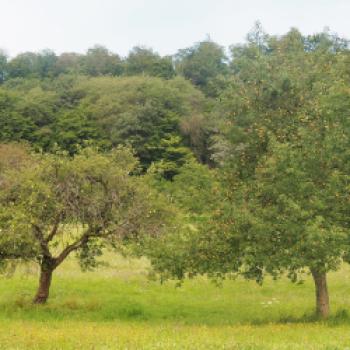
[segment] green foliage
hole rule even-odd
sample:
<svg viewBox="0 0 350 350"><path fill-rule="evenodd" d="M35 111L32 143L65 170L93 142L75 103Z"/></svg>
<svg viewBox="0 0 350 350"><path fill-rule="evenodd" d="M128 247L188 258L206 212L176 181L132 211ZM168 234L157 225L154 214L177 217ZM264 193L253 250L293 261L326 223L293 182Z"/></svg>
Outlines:
<svg viewBox="0 0 350 350"><path fill-rule="evenodd" d="M152 49L148 49L143 47L134 47L127 57L125 64L126 70L126 74L130 76L137 75L146 75L164 78L165 79L169 79L174 77L175 73L171 57L162 57L156 53Z"/></svg>
<svg viewBox="0 0 350 350"><path fill-rule="evenodd" d="M60 115L59 116L54 126L54 140L49 139L47 145L50 146L44 148L52 149L56 145L61 149L68 151L71 155L77 153L79 149L89 143L88 140L91 140L90 143L95 143L95 145L103 146L107 145L110 149L110 143L102 137L93 120L89 119L88 114L82 109L77 108L72 111L68 111Z"/></svg>
<svg viewBox="0 0 350 350"><path fill-rule="evenodd" d="M17 259L21 258L24 259L33 258L35 255L35 249L30 240L22 239L25 236L20 232L15 231L12 225L8 222L9 218L8 211L4 210L0 210L0 267L7 263L9 259ZM20 172L26 168L31 166L33 160L26 146L13 144L0 144L0 186L4 186L7 178L7 171L14 170Z"/></svg>
<svg viewBox="0 0 350 350"><path fill-rule="evenodd" d="M35 77L42 78L48 77L52 75L54 68L56 63L57 57L53 51L45 50L39 53L28 52L17 55L16 57L9 61L6 67L8 78L16 78L20 77L25 78Z"/></svg>
<svg viewBox="0 0 350 350"><path fill-rule="evenodd" d="M120 144L131 145L140 159L145 170L150 164L162 160L179 162L164 151L167 142L178 143L179 157L185 157L188 133L183 132L180 124L194 115L202 115L204 98L191 84L180 78L169 80L142 76L118 78L108 77L84 78L67 76L56 79L54 83L46 80L40 81L35 79L9 80L0 91L0 141L28 141L36 148L51 152L58 146L72 154L87 143L92 143L104 149L109 149Z"/></svg>
<svg viewBox="0 0 350 350"><path fill-rule="evenodd" d="M216 210L221 193L220 183L218 178L218 172L214 169L210 169L205 165L199 164L193 157L180 167L178 167L178 172L172 179L172 181L163 181L161 178L156 185L160 190L166 193L176 205L189 215L210 215Z"/></svg>
<svg viewBox="0 0 350 350"><path fill-rule="evenodd" d="M54 75L54 76L59 77L59 76L69 74L74 75L81 74L83 71L82 63L83 59L82 60L82 55L77 53L63 53L57 57L57 60L53 71Z"/></svg>
<svg viewBox="0 0 350 350"><path fill-rule="evenodd" d="M122 62L119 56L115 54L111 53L104 47L96 44L93 48L88 49L86 55L81 58L81 68L82 72L90 76L94 76L109 75L113 76L117 75L121 75L123 69Z"/></svg>
<svg viewBox="0 0 350 350"><path fill-rule="evenodd" d="M217 96L218 92L216 87L215 80L221 75L225 75L227 72L226 57L223 48L209 39L208 40L200 42L192 47L180 50L175 57L176 70L195 85L202 89L208 96Z"/></svg>
<svg viewBox="0 0 350 350"><path fill-rule="evenodd" d="M180 137L175 135L169 135L169 138L160 140L160 144L156 146L145 144L149 152L153 154L151 159L160 159L151 165L150 172L168 180L172 180L179 172L181 167L188 161L194 157L191 152L188 148L183 146Z"/></svg>
<svg viewBox="0 0 350 350"><path fill-rule="evenodd" d="M58 266L73 252L79 252L83 267L95 266L94 256L100 253L99 243L108 244L118 249L122 244L136 241L145 234L156 235L161 233L167 223L167 210L157 206L156 198L139 177L133 177L129 174L135 169L137 162L130 150L123 148L119 148L107 154L101 154L90 148L86 148L71 158L64 155L36 155L31 163L25 167L10 167L3 173L0 185L0 227L1 231L0 252L4 258L25 258L29 255L40 262L42 271L51 273ZM48 294L39 302L46 301ZM14 252L9 251L9 247L13 247Z"/></svg>
<svg viewBox="0 0 350 350"><path fill-rule="evenodd" d="M320 117L317 123L311 122L309 126L299 130L298 140L291 143L272 143L269 149L268 155L257 168L254 189L254 196L257 200L254 206L254 214L262 219L261 228L266 231L265 236L269 242L274 242L276 255L282 254L276 260L289 269L293 277L295 271L306 266L312 269L326 271L337 268L340 261L349 250L349 226L346 213L349 209L349 145L350 125L348 119L348 91L339 86L320 102Z"/></svg>
<svg viewBox="0 0 350 350"><path fill-rule="evenodd" d="M319 118L320 97L327 94L340 78L339 71L345 54L336 55L331 51L306 51L304 47L306 39L296 30L292 30L280 38L257 34L257 42L251 40L247 45L232 47L233 60L231 64L231 68L235 74L231 77L228 87L221 96L221 102L218 106L216 113L223 119L224 131L229 142L234 145L228 153L224 153L220 157L230 158L235 165L237 176L244 178L253 174L258 161L267 149L269 135L273 135L280 142L288 142L292 141L300 128Z"/></svg>
<svg viewBox="0 0 350 350"><path fill-rule="evenodd" d="M214 254L213 252L216 247L212 234L208 229L220 207L223 194L217 171L199 163L192 157L183 166L178 169L178 173L169 181L159 177L157 173L153 174L151 169L151 174L155 176L153 181L153 185L168 197L170 202L180 209L183 215L178 217L181 219L181 225L178 225L177 230L168 232L155 240L151 238L146 246L144 253L151 261L153 267L160 275L163 280L174 277L182 281L187 276L193 276L199 273L209 273L208 266L208 259L214 264ZM222 250L217 253L222 254Z"/></svg>
<svg viewBox="0 0 350 350"><path fill-rule="evenodd" d="M6 77L6 72L7 60L8 60L7 56L4 52L0 50L0 83L1 85L4 81Z"/></svg>
<svg viewBox="0 0 350 350"><path fill-rule="evenodd" d="M179 138L175 135L180 133L179 126L181 119L194 113L199 113L203 96L188 83L181 78L165 81L158 78L144 77L120 78L104 78L83 80L76 87L79 94L83 96L80 102L80 108L93 122L99 133L105 137L113 146L120 144L127 144L131 145L140 159L142 165L145 169L153 162L161 160L167 146L163 143L174 135L177 143Z"/></svg>

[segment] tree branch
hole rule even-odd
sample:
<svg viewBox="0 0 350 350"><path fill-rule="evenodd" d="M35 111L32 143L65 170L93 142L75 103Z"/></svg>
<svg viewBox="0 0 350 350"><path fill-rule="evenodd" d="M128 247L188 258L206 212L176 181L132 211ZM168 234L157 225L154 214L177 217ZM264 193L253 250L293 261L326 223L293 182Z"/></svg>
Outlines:
<svg viewBox="0 0 350 350"><path fill-rule="evenodd" d="M52 257L50 250L49 252L48 243L45 239L43 233L38 225L34 224L32 224L34 230L33 231L35 238L39 241L40 245L43 255L44 255L48 257Z"/></svg>
<svg viewBox="0 0 350 350"><path fill-rule="evenodd" d="M67 257L70 253L80 248L88 242L91 237L98 237L98 232L101 230L96 230L96 232L92 232L91 228L88 228L85 232L81 237L80 239L69 245L55 258L54 257L55 263L55 267L59 266Z"/></svg>
<svg viewBox="0 0 350 350"><path fill-rule="evenodd" d="M50 233L46 239L45 238L46 243L49 243L54 237L57 233L59 226L61 217L61 213L59 214L58 214L53 227Z"/></svg>

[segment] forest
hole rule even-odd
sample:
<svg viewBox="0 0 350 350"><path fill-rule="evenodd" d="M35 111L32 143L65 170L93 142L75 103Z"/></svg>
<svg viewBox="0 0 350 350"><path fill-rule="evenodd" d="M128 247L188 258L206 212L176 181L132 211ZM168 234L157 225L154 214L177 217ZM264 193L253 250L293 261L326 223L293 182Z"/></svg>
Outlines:
<svg viewBox="0 0 350 350"><path fill-rule="evenodd" d="M130 333L133 322L149 323L164 320L182 324L223 326L218 330L211 328L210 343L201 343L204 349L271 349L273 344L220 343L230 332L226 327L247 322L283 324L283 318L297 327L308 322L317 327L350 322L349 280L350 244L350 55L348 40L326 30L312 35L304 35L295 27L283 35L269 35L257 22L243 43L224 48L209 37L170 56L161 56L149 47L134 47L125 58L100 45L88 49L85 54L69 52L58 54L49 50L22 53L10 58L0 51L0 270L3 275L0 279L0 325L9 320L20 330L19 320L79 321L74 338L84 337L84 320L103 321L106 348L116 348L108 337L108 319L121 322L121 332ZM134 335L132 344L126 337L123 349L201 349L191 343L190 332L204 339L203 329L195 328L172 346L166 343L168 328L160 335L158 348L150 339L157 337L149 328L144 335ZM157 307L132 295L141 288L159 298ZM134 276L130 283L108 276L118 270ZM35 346L28 343L23 349L51 349L42 338ZM321 349L326 341L320 338L318 343L300 345L300 349ZM350 343L348 338L326 349L342 349ZM60 348L81 348L61 339ZM253 313L255 300L267 307ZM234 307L227 301L231 296L239 301ZM24 278L24 271L34 268L35 272ZM88 342L82 348L101 349ZM288 307L276 303L284 296ZM267 302L264 295L280 295ZM274 331L265 329L272 342ZM336 338L344 331L334 327ZM0 349L10 349L5 339ZM106 294L109 289L119 300ZM120 310L112 317L112 308ZM208 304L198 300L208 297ZM333 290L335 306L331 308Z"/></svg>

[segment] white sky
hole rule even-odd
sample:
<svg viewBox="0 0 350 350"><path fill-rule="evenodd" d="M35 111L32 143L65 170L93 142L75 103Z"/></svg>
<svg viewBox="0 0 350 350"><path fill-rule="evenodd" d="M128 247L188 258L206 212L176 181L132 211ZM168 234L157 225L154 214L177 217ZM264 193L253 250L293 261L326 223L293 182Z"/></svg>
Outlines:
<svg viewBox="0 0 350 350"><path fill-rule="evenodd" d="M124 56L134 45L144 45L153 48L163 55L175 53L178 49L190 46L195 42L203 40L208 33L214 41L226 46L244 41L245 36L256 20L260 21L267 32L271 34L283 34L291 27L298 27L305 35L321 31L327 26L339 35L350 38L350 0L124 0L0 0L0 47L12 56L20 52L29 51L37 51L48 48L58 53L66 51L84 52L87 48L99 43Z"/></svg>

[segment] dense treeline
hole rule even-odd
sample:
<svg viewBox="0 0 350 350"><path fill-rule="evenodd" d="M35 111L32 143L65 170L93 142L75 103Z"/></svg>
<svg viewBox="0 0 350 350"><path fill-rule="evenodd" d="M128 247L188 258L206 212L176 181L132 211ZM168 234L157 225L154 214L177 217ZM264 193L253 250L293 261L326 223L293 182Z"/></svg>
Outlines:
<svg viewBox="0 0 350 350"><path fill-rule="evenodd" d="M89 49L86 54L64 53L59 56L48 50L38 53L23 53L9 60L4 53L0 55L0 75L1 79L0 102L0 140L5 141L25 140L45 151L51 151L58 146L72 154L87 140L107 150L120 143L129 143L136 151L144 167L161 159L165 160L165 167L171 167L182 163L189 150L183 147L191 148L197 159L203 162L210 162L207 137L209 127L206 118L212 107L212 102L205 97L217 96L222 84L221 79L228 71L224 48L209 40L182 51L173 57L162 57L150 49L139 47L134 48L127 57L123 59L100 46ZM174 169L169 169L169 176L174 173Z"/></svg>
<svg viewBox="0 0 350 350"><path fill-rule="evenodd" d="M276 277L286 273L294 282L310 271L315 281L318 314L325 317L329 314L329 307L326 274L349 259L350 226L348 216L350 205L350 122L350 58L348 41L326 32L304 37L296 28L281 36L269 36L258 24L247 36L247 43L230 47L229 54L219 45L209 39L182 50L172 57L162 57L150 49L135 47L125 59L100 46L88 50L86 54L65 53L58 55L50 51L21 54L11 59L0 55L0 142L5 143L26 141L37 153L33 154L18 146L4 146L0 151L2 225L4 232L0 257L13 257L34 258L40 261L43 275L48 260L52 274L55 258L50 247L62 224L62 234L67 234L67 226L82 225L87 231L78 237L72 251L78 251L81 262L93 264L102 240L115 247L138 240L137 230L145 233L134 251L147 255L163 278L203 274L218 278L237 273L261 283L266 273ZM146 220L133 227L127 215L135 213ZM33 230L37 246L26 245ZM48 290L44 288L37 300L46 301ZM147 194L147 186L160 192L159 196ZM11 241L16 241L17 249L7 254ZM117 168L126 170L120 183ZM128 196L139 198L139 202L129 203ZM162 206L169 207L171 214L159 210ZM15 233L16 226L23 228L17 238ZM148 234L155 231L168 231L160 235ZM18 162L10 161L9 152ZM155 208L147 206L151 201Z"/></svg>
<svg viewBox="0 0 350 350"><path fill-rule="evenodd" d="M88 141L104 149L110 149L119 144L131 144L145 167L151 163L168 157L167 151L177 161L181 163L181 159L186 156L187 150L182 147L190 143L189 136L181 130L182 123L188 122L194 117L202 118L205 103L203 95L188 82L180 78L166 80L150 77L113 78L109 77L90 78L80 77L73 78L69 76L53 81L38 81L26 80L6 83L0 93L1 114L0 121L1 127L0 136L3 141L15 141L24 140L45 151L51 151L58 147L73 154ZM198 157L202 150L198 146Z"/></svg>

